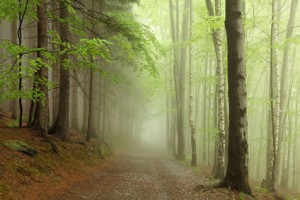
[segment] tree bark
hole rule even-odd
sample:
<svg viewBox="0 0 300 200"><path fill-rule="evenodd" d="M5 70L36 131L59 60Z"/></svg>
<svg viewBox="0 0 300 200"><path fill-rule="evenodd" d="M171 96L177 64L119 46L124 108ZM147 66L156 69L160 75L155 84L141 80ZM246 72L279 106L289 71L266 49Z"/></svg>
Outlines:
<svg viewBox="0 0 300 200"><path fill-rule="evenodd" d="M224 178L218 186L223 187L227 187L241 191L247 194L251 194L251 190L248 181L248 155L247 132L247 125L246 82L246 73L244 53L244 35L242 13L242 0L226 0L226 15L225 24L227 36L228 60L229 108L229 135L228 158L228 165L226 174Z"/></svg>
<svg viewBox="0 0 300 200"><path fill-rule="evenodd" d="M36 82L37 80L36 87L41 89L44 96L44 99L39 99L36 103L33 122L32 122L31 126L35 129L39 129L40 130L43 137L48 137L47 129L48 127L48 90L47 86L45 82L48 78L48 69L44 66L38 66L40 67L37 73ZM41 0L40 4L38 4L37 9L38 25L37 23L38 44L38 48L48 49L47 48L47 29L46 8L46 4L45 0ZM43 52L38 52L37 57L41 59L44 62L46 62L45 58L42 53Z"/></svg>
<svg viewBox="0 0 300 200"><path fill-rule="evenodd" d="M193 85L193 48L192 44L190 44L189 51L189 118L190 124L191 140L192 158L191 162L191 166L196 166L197 162L196 148L195 129L193 117L194 116L193 112L194 108L193 101L193 95L192 91ZM190 0L190 21L189 36L190 40L192 39L193 35L193 27L193 4L192 0Z"/></svg>
<svg viewBox="0 0 300 200"><path fill-rule="evenodd" d="M279 162L281 161L281 157L286 158L287 155L283 154L282 155L283 143L284 137L289 135L290 134L286 131L289 130L285 127L287 126L286 121L287 116L286 112L288 104L287 98L288 94L287 83L288 85L289 59L289 49L290 45L289 44L285 46L284 51L282 67L281 71L280 88L280 108L279 123L280 123L279 127L278 146L277 161L277 165L282 165L279 163L282 163L284 167L285 170L287 164L284 159L283 162ZM287 40L292 36L294 28L295 22L296 13L298 4L298 0L292 0L290 8L290 14L288 24L287 26L286 39ZM279 170L280 166L276 166L276 174L279 175ZM276 184L278 184L278 180L277 178ZM286 180L282 180L282 182L286 182ZM282 176L283 175L285 175L283 170ZM287 178L283 177L281 178L285 179ZM285 185L285 183L282 184Z"/></svg>
<svg viewBox="0 0 300 200"><path fill-rule="evenodd" d="M70 100L71 102L70 107L71 115L70 113L71 123L71 128L77 131L79 131L79 125L78 121L79 113L78 107L79 109L78 100L78 86L76 82L76 80L71 81L72 85L71 86L71 91ZM74 76L74 80L76 77L77 76Z"/></svg>
<svg viewBox="0 0 300 200"><path fill-rule="evenodd" d="M20 0L18 2L19 6L18 21L19 21L18 34L17 32L18 38L18 45L21 46L22 46L23 33L22 29L23 29L24 18L28 8L29 0L26 0L24 7L24 10L22 10L22 1ZM18 89L20 93L22 92L23 88L23 84L22 65L22 60L23 54L21 53L19 53L18 58L19 56L18 66L19 76ZM19 127L20 129L23 125L23 107L22 96L19 96L18 100L19 106Z"/></svg>
<svg viewBox="0 0 300 200"><path fill-rule="evenodd" d="M57 118L58 113L59 101L59 87L60 83L59 81L60 77L59 71L60 73L60 63L58 62L52 66L52 81L56 88L52 89L52 100L51 117L51 121L52 125L54 123L56 118ZM54 16L59 16L59 2L56 0L51 0L51 5L52 13L50 13ZM52 31L53 31L58 34L59 34L60 30L60 28L58 20L55 17L51 19L52 25ZM59 51L59 45L53 44L52 45L52 51Z"/></svg>
<svg viewBox="0 0 300 200"><path fill-rule="evenodd" d="M70 140L69 129L69 100L70 80L69 69L67 63L67 61L69 58L67 47L67 45L70 41L69 40L69 26L67 20L69 16L67 6L63 0L59 1L60 11L60 19L62 20L60 23L60 35L62 44L60 46L60 51L65 53L61 54L60 61L61 66L60 69L60 76L59 99L59 106L58 110L59 112L55 122L53 126L49 132L54 133L60 136L64 140Z"/></svg>
<svg viewBox="0 0 300 200"><path fill-rule="evenodd" d="M174 124L173 127L177 126L174 130L172 143L174 144L173 151L174 155L177 156L175 151L179 148L176 149L176 145L174 145L175 142L176 144L176 139L175 134L177 133L178 135L178 105L180 104L179 91L178 71L179 65L179 58L178 60L179 54L179 49L175 46L178 41L179 30L178 29L179 24L178 5L178 0L176 0L176 19L175 21L173 0L169 0L170 19L171 27L171 32L173 44L173 73L175 92L175 96L176 102L175 100L176 111L176 115L172 120Z"/></svg>
<svg viewBox="0 0 300 200"><path fill-rule="evenodd" d="M90 97L89 91L89 87L90 83L89 79L90 75L90 70L86 69L88 70L84 70L83 75L83 91L84 89L83 96L83 121L82 125L81 132L86 135L87 133L88 122L89 108L89 95Z"/></svg>
<svg viewBox="0 0 300 200"><path fill-rule="evenodd" d="M213 174L214 178L222 179L224 177L225 169L225 89L223 65L222 39L222 30L219 28L215 30L214 29L212 34L214 45L217 61L217 76L218 80L217 85L217 92L218 94L217 99L218 105L217 103L218 113L217 111L218 119L218 132L219 130L218 139L218 152L216 162L216 169ZM221 16L221 4L220 0L215 0L215 15L212 4L210 0L206 0L207 8L210 16Z"/></svg>
<svg viewBox="0 0 300 200"><path fill-rule="evenodd" d="M87 130L86 141L88 141L88 143L93 136L94 138L93 127L92 129L93 123L93 106L94 101L93 100L94 96L93 92L94 86L94 73L92 69L90 69L90 74L89 95L89 100L88 113Z"/></svg>

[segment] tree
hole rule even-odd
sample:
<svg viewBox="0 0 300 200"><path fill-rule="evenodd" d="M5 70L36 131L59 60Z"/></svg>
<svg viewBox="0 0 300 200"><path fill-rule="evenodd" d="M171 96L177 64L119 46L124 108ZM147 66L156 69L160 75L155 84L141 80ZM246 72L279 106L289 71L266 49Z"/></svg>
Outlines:
<svg viewBox="0 0 300 200"><path fill-rule="evenodd" d="M48 74L48 70L46 66L45 67L46 62L46 58L41 50L37 52L38 62L37 60L39 69L36 74L34 86L36 90L40 89L43 95L41 99L36 102L33 121L28 125L35 129L39 129L44 137L48 137L47 129L48 123L48 90L47 86ZM41 0L37 7L37 12L38 22L37 26L38 30L37 29L38 39L37 37L38 43L38 48L46 50L47 48L47 30L46 9L46 5L45 0ZM33 107L33 100L31 105Z"/></svg>
<svg viewBox="0 0 300 200"><path fill-rule="evenodd" d="M177 158L181 160L185 160L185 133L184 129L185 113L186 106L185 105L186 101L185 100L185 86L186 54L186 48L184 44L181 45L180 55L180 59L178 73L178 84L179 84L177 93L178 91L178 101L179 99L177 106L177 121L178 147ZM188 34L189 18L190 1L189 0L185 0L183 16L182 27L182 33L181 37L182 37L181 41L184 43L187 42L188 38Z"/></svg>
<svg viewBox="0 0 300 200"><path fill-rule="evenodd" d="M70 78L68 62L69 62L68 48L70 40L69 39L69 30L68 19L69 15L67 5L63 0L60 0L59 4L60 6L60 34L61 42L60 49L61 53L60 60L61 67L60 68L60 76L59 99L59 109L58 107L59 112L55 122L53 126L49 132L51 133L55 133L60 136L64 140L70 140L69 129L69 98L70 82Z"/></svg>
<svg viewBox="0 0 300 200"><path fill-rule="evenodd" d="M288 94L289 91L287 86L288 84L288 80L289 64L288 66L289 60L289 51L290 47L289 43L285 46L284 50L282 67L281 71L280 90L280 125L279 132L280 136L279 138L284 138L282 137L290 135L289 131L289 127L286 128L287 124L287 119L288 117L286 112L288 108L289 103ZM293 0L291 1L290 10L290 14L287 26L286 39L287 42L292 36L294 30L296 14L298 4L298 0ZM282 169L282 174L281 183L279 183L283 186L287 186L288 174L284 172L288 171L287 166ZM283 139L279 140L279 148L278 146L279 153L276 155L278 156L277 160L280 161L281 149L283 141ZM283 153L283 157L288 155L290 151L286 152L288 154ZM283 160L282 165L288 165L286 164L288 163ZM278 166L280 163L281 162L277 162ZM292 88L293 87L290 87L290 92Z"/></svg>
<svg viewBox="0 0 300 200"><path fill-rule="evenodd" d="M52 99L52 109L49 110L51 114L50 119L51 117L51 123L54 123L56 118L57 118L59 101L59 88L58 86L60 85L59 80L60 73L59 75L60 68L60 64L59 62L55 62L52 66L52 83L56 86L54 87L56 88L51 90ZM51 15L55 16L59 16L59 2L56 0L51 0L51 11L52 9ZM52 17L51 20L52 27L52 31L58 34L59 34L60 29L59 31L60 26L59 23L59 19L56 17ZM59 52L60 46L59 48L59 44L57 44L53 43L51 46L52 51L57 52ZM50 37L50 41L55 40L55 38L54 37Z"/></svg>
<svg viewBox="0 0 300 200"><path fill-rule="evenodd" d="M172 125L171 125L173 130L172 135L171 143L173 148L171 149L174 157L175 156L176 158L176 136L175 138L177 127L177 119L178 121L177 114L177 106L179 103L179 97L178 90L179 86L178 79L178 71L179 61L178 59L179 55L179 51L176 44L178 41L178 36L179 32L176 27L178 22L175 18L174 11L174 7L173 0L169 0L169 5L170 21L171 33L173 45L173 58L172 62L173 68L171 71L173 72L174 85L175 93L175 102L173 98L171 100L171 108L173 108L174 107L176 111L174 115L173 114L171 120ZM176 13L177 14L178 10Z"/></svg>
<svg viewBox="0 0 300 200"><path fill-rule="evenodd" d="M222 41L222 31L220 27L214 29L212 34L217 62L217 75L218 79L217 92L217 99L218 105L217 103L218 129L218 144L216 149L218 153L216 155L217 157L214 164L214 169L212 173L215 178L221 179L224 177L225 165L225 94L225 90L223 62ZM221 0L215 0L215 15L211 0L206 0L206 4L210 17L214 16L219 17L221 16Z"/></svg>
<svg viewBox="0 0 300 200"><path fill-rule="evenodd" d="M24 10L22 10L23 4L21 1L21 0L18 1L19 5L19 9L18 18L19 23L18 32L18 44L21 48L22 44L23 35L22 37L23 32L22 31L22 27L24 22L24 18L26 14L29 2L29 0L26 0L24 8ZM18 89L20 94L23 88L23 84L22 67L22 61L23 53L19 53L19 59L18 63L19 67L19 78ZM19 104L19 125L20 129L22 127L23 109L22 96L20 96L18 100Z"/></svg>
<svg viewBox="0 0 300 200"><path fill-rule="evenodd" d="M272 126L270 126L271 130L268 131L269 136L267 137L272 140L268 140L268 153L267 158L267 162L266 179L264 180L262 185L271 191L275 191L275 188L278 177L276 171L280 171L276 169L279 165L278 164L278 155L279 151L278 146L280 138L279 139L280 129L280 77L278 65L278 51L276 45L278 41L278 18L279 20L278 11L279 8L277 0L272 0L272 20L271 27L270 50L270 95L271 105L270 103L271 108L270 117Z"/></svg>
<svg viewBox="0 0 300 200"><path fill-rule="evenodd" d="M226 13L225 24L227 36L228 62L229 108L229 133L228 156L228 165L225 177L218 185L218 187L228 187L251 195L251 190L248 181L248 155L247 132L247 111L246 96L247 98L246 89L246 73L244 51L244 35L242 13L242 0L226 0Z"/></svg>
<svg viewBox="0 0 300 200"><path fill-rule="evenodd" d="M189 51L189 121L190 127L191 141L192 155L191 166L196 166L197 162L196 147L195 128L193 117L193 112L194 108L193 103L193 95L192 91L193 81L193 71L192 73L193 65L193 49L192 44L190 44ZM190 0L190 21L189 36L190 40L191 40L193 36L193 31L192 33L193 27L193 4L192 0Z"/></svg>

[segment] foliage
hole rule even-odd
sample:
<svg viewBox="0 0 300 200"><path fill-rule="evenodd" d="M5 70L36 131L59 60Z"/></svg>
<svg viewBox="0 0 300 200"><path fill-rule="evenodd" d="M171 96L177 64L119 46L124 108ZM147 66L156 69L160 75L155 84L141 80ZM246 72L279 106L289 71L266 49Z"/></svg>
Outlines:
<svg viewBox="0 0 300 200"><path fill-rule="evenodd" d="M20 5L18 0L1 0L0 3L0 20L4 19L7 20L11 21L15 19L17 19L19 13L23 13L26 12L25 15L26 19L36 19L36 6L38 2L38 0L31 0L27 2L26 0L21 0L21 4Z"/></svg>
<svg viewBox="0 0 300 200"><path fill-rule="evenodd" d="M52 54L46 53L44 49L38 48L29 48L25 46L21 45L17 45L9 41L4 40L0 44L0 48L4 48L6 50L5 53L0 56L1 61L0 66L0 87L3 91L0 96L0 102L9 99L17 99L19 98L36 100L43 101L44 99L44 94L40 92L40 88L32 89L34 88L27 88L21 91L17 89L18 87L19 78L27 79L32 82L36 74L41 67L45 67L50 68L51 63L50 56ZM41 78L34 81L47 85L51 89L51 84L47 79ZM43 52L44 56L50 59L42 60L33 56L36 52ZM26 55L24 59L20 59L18 55ZM21 66L18 65L21 63Z"/></svg>
<svg viewBox="0 0 300 200"><path fill-rule="evenodd" d="M239 196L239 200L244 200L245 199L244 194L245 193L240 193Z"/></svg>
<svg viewBox="0 0 300 200"><path fill-rule="evenodd" d="M150 30L150 28L137 22L132 15L133 14L122 12L109 12L108 15L111 18L116 22L115 26L113 28L117 33L112 39L113 45L118 46L122 49L121 51L124 56L124 52L126 57L129 61L135 58L140 58L136 60L136 64L135 68L142 70L147 70L153 76L158 76L157 70L155 66L158 58L157 49L162 51L159 44L154 35Z"/></svg>
<svg viewBox="0 0 300 200"><path fill-rule="evenodd" d="M44 101L44 95L39 88L26 88L20 91L17 86L19 77L30 81L47 85L50 90L54 85L47 80L36 77L36 73L43 67L50 69L54 64L59 62L59 56L67 52L71 58L64 61L64 66L71 69L90 68L97 71L103 76L117 83L117 78L112 74L101 66L100 62L110 62L114 59L124 59L136 69L141 71L146 70L153 76L157 76L158 74L155 66L157 57L155 49L160 47L155 37L148 28L135 20L132 14L125 12L116 12L112 11L104 13L93 13L92 20L88 23L78 16L80 9L72 5L70 1L66 1L70 17L64 21L59 19L51 13L47 13L49 17L62 23L67 22L70 24L72 34L79 40L68 43L62 43L58 34L51 30L48 33L51 39L51 46L62 46L67 47L63 52L48 51L44 49L34 48L30 48L23 45L19 46L9 41L3 40L0 45L6 52L0 56L1 63L0 66L1 71L0 76L0 86L3 90L0 96L0 101L20 98L27 99L31 99L35 101ZM14 0L6 0L0 2L0 8L1 12L0 19L7 19L11 20L15 19L19 11L11 7L18 7L18 1ZM102 26L106 26L107 31L115 32L111 37L104 39L99 36L88 39L88 33L85 27L91 26L96 21L101 22ZM27 9L25 15L28 19L32 19L36 18L36 14L35 9L38 1L30 1ZM37 52L42 52L46 59L42 60L33 56ZM132 3L138 3L138 1L127 1L120 1L125 4ZM22 3L21 11L25 11ZM24 55L21 61L19 55ZM21 66L17 65L22 62Z"/></svg>

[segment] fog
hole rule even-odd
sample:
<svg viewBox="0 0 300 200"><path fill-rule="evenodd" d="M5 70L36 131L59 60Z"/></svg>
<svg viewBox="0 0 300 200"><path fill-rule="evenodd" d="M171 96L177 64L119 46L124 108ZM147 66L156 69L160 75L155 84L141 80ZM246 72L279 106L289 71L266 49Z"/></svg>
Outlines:
<svg viewBox="0 0 300 200"><path fill-rule="evenodd" d="M154 103L149 104L151 105L147 105L152 108L148 115L148 119L147 121L143 123L143 129L141 133L141 141L147 145L150 145L156 148L158 148L162 150L167 151L167 148L166 143L167 145L165 130L166 132L166 127L165 114L161 112L162 111L154 108L158 106ZM158 104L157 101L156 104Z"/></svg>
<svg viewBox="0 0 300 200"><path fill-rule="evenodd" d="M41 44L37 32L38 23L36 13L34 2L30 2L30 8L21 27L16 14L1 16L0 31L1 46L0 67L1 113L8 113L23 126L36 125L46 133L51 132L67 140L70 134L82 134L89 141L98 140L123 149L135 144L142 148L159 149L164 155L188 162L197 159L196 167L209 169L213 169L211 173L215 178L223 178L227 169L228 155L229 115L228 54L225 24L225 1L194 1L180 0L140 1L139 4L114 0L115 1L85 1L68 14L66 22L59 22L58 5L51 5L47 15L46 27L43 50L37 49ZM245 63L246 69L239 74L239 80L246 81L246 87L242 92L246 99L243 103L248 106L244 109L247 116L245 135L248 143L243 144L247 154L250 180L269 189L265 183L273 183L275 187L295 192L300 192L300 162L297 156L300 154L299 114L300 80L300 18L297 0L285 1L278 5L275 1L267 1L253 0L244 2L242 10L244 35L243 50L237 53ZM221 167L223 174L216 173ZM246 120L242 116L239 121Z"/></svg>

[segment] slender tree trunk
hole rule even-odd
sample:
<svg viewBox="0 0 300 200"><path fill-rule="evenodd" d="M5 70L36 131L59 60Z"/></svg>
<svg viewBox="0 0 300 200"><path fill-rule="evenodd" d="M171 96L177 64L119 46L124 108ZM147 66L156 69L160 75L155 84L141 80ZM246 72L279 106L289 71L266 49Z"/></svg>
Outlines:
<svg viewBox="0 0 300 200"><path fill-rule="evenodd" d="M278 51L276 47L276 43L278 42L278 23L277 21L279 17L277 12L279 8L278 4L278 0L273 0L272 7L272 13L271 36L271 69L273 74L272 76L273 82L272 80L273 90L272 88L273 94L273 98L275 101L274 111L272 115L274 119L273 126L273 149L274 151L273 156L274 154L273 162L272 167L273 165L272 174L272 184L273 188L269 188L273 191L274 191L278 181L279 175L279 168L280 164L279 156L280 154L279 143L281 139L280 134L280 76L278 64Z"/></svg>
<svg viewBox="0 0 300 200"><path fill-rule="evenodd" d="M293 183L292 181L293 189L297 190L297 180L298 176L297 161L298 159L296 158L298 154L297 155L298 143L298 137L296 136L299 136L298 131L298 115L296 115L294 120L295 122L294 129L293 133L294 131L293 151ZM295 109L296 113L299 113L300 109L299 110L300 92L300 86L298 86L296 91L296 98Z"/></svg>
<svg viewBox="0 0 300 200"><path fill-rule="evenodd" d="M208 109L207 106L207 101L208 97L207 92L207 82L206 79L203 85L203 95L202 110L203 108L202 115L202 120L201 118L202 126L202 163L204 165L206 165L207 160L206 149L208 148L206 148L208 144L207 145L207 141L206 137L207 133L206 133L208 129L207 126L207 117L206 119ZM206 53L207 57L206 57L204 73L205 77L208 77L208 63L210 59L208 53Z"/></svg>
<svg viewBox="0 0 300 200"><path fill-rule="evenodd" d="M266 176L265 174L266 179L263 180L261 184L264 187L272 191L274 190L273 180L272 175L273 177L273 171L274 165L273 167L274 157L274 143L273 139L274 139L273 135L274 131L274 120L273 115L274 111L273 100L273 93L274 93L272 81L273 79L273 75L272 70L270 70L270 74L268 79L267 77L268 83L265 83L269 86L268 90L270 103L270 108L272 108L268 111L267 124L268 122L267 139L267 146L266 163L267 161L266 168Z"/></svg>
<svg viewBox="0 0 300 200"><path fill-rule="evenodd" d="M263 181L262 185L271 191L275 191L275 188L278 177L278 173L276 173L276 168L279 167L278 162L278 144L279 140L280 114L280 81L278 65L277 57L278 53L275 45L278 40L278 28L277 24L278 14L277 12L278 8L278 0L272 0L272 15L271 32L270 47L271 45L270 54L270 91L271 111L270 115L271 123L271 130L267 131L272 135L268 135L269 141L272 137L272 147L268 144L268 153L271 153L271 155L267 155L268 160L267 169L266 180Z"/></svg>
<svg viewBox="0 0 300 200"><path fill-rule="evenodd" d="M178 105L180 104L179 91L178 71L179 65L179 59L178 61L179 55L179 51L177 46L176 48L176 43L178 42L178 38L179 32L178 28L179 24L178 5L178 0L176 0L176 19L175 21L174 13L174 9L173 0L169 0L170 17L171 27L171 32L173 44L173 60L174 58L173 65L173 73L175 92L175 96L176 102L175 100L176 110L176 115L174 118L173 122L176 127L173 134L177 133L178 135ZM176 137L173 136L173 138L172 142L176 142ZM174 145L173 151L176 150L176 145ZM173 154L177 156L175 152ZM176 20L176 25L175 23ZM176 133L175 131L176 129Z"/></svg>
<svg viewBox="0 0 300 200"><path fill-rule="evenodd" d="M90 76L89 97L88 117L88 123L87 130L86 141L88 141L89 142L91 138L95 138L96 136L94 128L94 123L93 123L95 119L94 116L94 111L95 99L94 101L95 96L94 92L95 82L94 84L95 78L94 72L91 68L90 71Z"/></svg>
<svg viewBox="0 0 300 200"><path fill-rule="evenodd" d="M82 73L84 73L83 77L84 79L83 88L84 86L84 92L83 103L84 101L83 110L83 122L82 126L81 131L83 134L87 134L88 121L89 109L89 95L90 97L89 90L89 80L90 74L89 76L90 70L86 70Z"/></svg>
<svg viewBox="0 0 300 200"><path fill-rule="evenodd" d="M70 82L72 83L71 88L71 93L70 97L71 101L70 111L71 115L70 114L71 122L71 128L77 131L79 130L79 126L78 121L79 114L78 95L78 86L75 79ZM76 78L76 76L73 77Z"/></svg>
<svg viewBox="0 0 300 200"><path fill-rule="evenodd" d="M222 39L222 31L219 27L218 29L214 30L212 35L216 54L217 62L217 74L218 80L217 84L218 98L218 132L219 130L218 139L218 155L216 161L216 167L217 169L213 175L216 178L221 179L224 177L225 169L225 89L223 65ZM221 16L221 1L219 0L215 0L215 16ZM208 8L209 14L210 16L214 16L214 13L212 4L210 0L206 0L207 10Z"/></svg>
<svg viewBox="0 0 300 200"><path fill-rule="evenodd" d="M172 121L171 127L172 125L172 155L175 156L176 156L177 149L176 146L176 137L177 139L176 134L177 128L176 124L177 125L176 119L177 121L176 113L177 112L173 111L171 122ZM174 96L171 100L171 105L172 109L176 110L176 101Z"/></svg>
<svg viewBox="0 0 300 200"><path fill-rule="evenodd" d="M193 48L192 44L190 44L189 51L189 118L190 124L191 138L192 158L191 162L191 166L196 166L197 163L196 158L196 148L195 129L193 117L194 116L193 112L194 108L193 101L193 95L192 91L193 85L193 70L192 72L193 66ZM192 0L190 0L190 23L189 36L190 40L192 39L193 35L193 4Z"/></svg>
<svg viewBox="0 0 300 200"><path fill-rule="evenodd" d="M167 93L166 96L166 106L167 110L166 115L166 139L167 151L168 155L172 155L172 120L171 122L172 116L172 106L171 108L172 95L171 93ZM168 76L173 73L172 72L171 68L173 67L171 66L167 68L165 72L165 84L170 87L174 86L172 84L171 77ZM170 60L171 62L169 63L172 63L172 58ZM167 61L164 62L167 64Z"/></svg>
<svg viewBox="0 0 300 200"><path fill-rule="evenodd" d="M103 96L102 108L103 112L102 116L103 114L102 121L103 126L102 133L102 139L104 142L107 132L107 119L108 115L107 108L108 107L107 104L107 82L104 78L103 83L103 87L102 85L104 97ZM128 118L126 119L131 119L129 118L131 117L127 116ZM126 128L128 128L127 126Z"/></svg>
<svg viewBox="0 0 300 200"><path fill-rule="evenodd" d="M226 0L226 15L225 24L228 44L228 74L229 96L229 135L228 158L228 165L226 175L219 185L221 187L228 187L251 195L251 190L248 181L248 155L247 132L247 111L246 96L246 73L244 53L244 35L242 13L242 0Z"/></svg>
<svg viewBox="0 0 300 200"><path fill-rule="evenodd" d="M207 150L206 148L207 156L207 166L210 167L211 165L211 137L212 135L209 130L210 130L211 127L213 127L212 124L212 118L211 118L213 113L212 112L213 99L212 96L213 96L212 85L210 82L207 87L208 87L208 94L207 101L208 99L207 106L207 114L205 120L207 124L206 127L207 127L206 131L207 130L206 134L207 138ZM211 54L210 56L210 62L209 66L208 77L214 76L213 75L213 60Z"/></svg>
<svg viewBox="0 0 300 200"><path fill-rule="evenodd" d="M103 106L103 101L102 99L106 97L104 97L103 88L103 84L104 78L100 76L99 78L98 76L98 91L97 89L98 100L97 119L98 129L98 133L101 134L101 138L103 142L105 138L105 136L103 132L103 112L104 112L102 108Z"/></svg>
<svg viewBox="0 0 300 200"><path fill-rule="evenodd" d="M24 10L22 10L22 1L20 0L18 0L19 6L18 21L19 19L18 36L18 45L21 46L22 44L23 35L22 31L24 20L25 14L26 14L29 2L29 0L26 0L24 8ZM22 60L23 54L21 53L20 52L18 56L19 58L18 64L19 70L19 78L18 89L20 93L22 92L23 88L23 84L22 65ZM18 100L19 104L19 126L21 129L23 122L22 123L23 114L23 109L22 96L20 96Z"/></svg>
<svg viewBox="0 0 300 200"><path fill-rule="evenodd" d="M291 121L290 116L286 111L283 115L282 124L283 125L282 129L282 140L281 144L283 149L282 160L283 158L282 167L282 173L280 183L281 186L288 188L289 176L290 163L291 145L291 129L292 125ZM286 92L285 96L287 96L285 100L283 100L287 102L285 110L290 110L292 90L293 86L293 78L292 73L294 65L288 70L287 68L287 76L291 77L289 80L289 86L290 90Z"/></svg>
<svg viewBox="0 0 300 200"><path fill-rule="evenodd" d="M13 43L17 44L18 42L18 33L17 35L18 29L18 23L16 19L12 21L11 28L10 35L13 37L11 38ZM16 100L11 100L10 103L10 110L12 113L11 117L14 119L17 119L18 117L18 101ZM14 60L12 58L11 60L11 64L14 64Z"/></svg>

